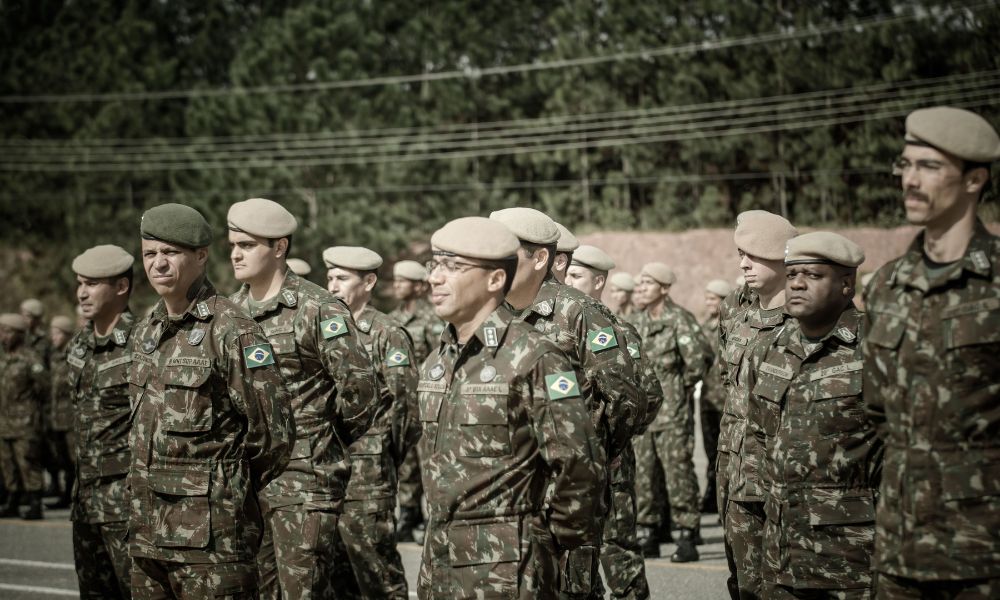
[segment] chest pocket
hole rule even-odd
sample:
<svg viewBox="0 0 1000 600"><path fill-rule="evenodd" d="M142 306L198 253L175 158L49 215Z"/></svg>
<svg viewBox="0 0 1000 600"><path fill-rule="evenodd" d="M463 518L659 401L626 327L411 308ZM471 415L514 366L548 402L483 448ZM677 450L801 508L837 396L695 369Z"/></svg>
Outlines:
<svg viewBox="0 0 1000 600"><path fill-rule="evenodd" d="M168 365L163 374L164 390L164 403L162 421L165 430L180 433L193 433L211 430L213 422L213 403L208 383L211 372L209 359L184 358L185 365Z"/></svg>
<svg viewBox="0 0 1000 600"><path fill-rule="evenodd" d="M752 399L749 410L749 419L768 436L775 436L778 432L785 395L789 387L791 380L794 375L792 371L781 366L764 363L761 367L757 380L752 391Z"/></svg>
<svg viewBox="0 0 1000 600"><path fill-rule="evenodd" d="M115 359L110 360L97 366L95 383L99 393L101 406L105 408L119 408L128 405L128 392L129 376L132 359L129 354Z"/></svg>
<svg viewBox="0 0 1000 600"><path fill-rule="evenodd" d="M868 343L887 349L896 349L899 345L906 328L906 320L907 314L905 310L889 312L877 310L872 310L872 326L866 337Z"/></svg>
<svg viewBox="0 0 1000 600"><path fill-rule="evenodd" d="M298 346L293 323L286 325L264 328L265 335L272 347L279 369L284 373L290 370L296 371L299 370L301 361L298 352Z"/></svg>
<svg viewBox="0 0 1000 600"><path fill-rule="evenodd" d="M862 398L862 362L858 360L841 366L823 370L813 374L810 383L813 387L813 407L817 414L817 424L820 435L826 437L836 437L850 435L866 425L867 419ZM831 372L835 369L843 370L839 372Z"/></svg>
<svg viewBox="0 0 1000 600"><path fill-rule="evenodd" d="M455 418L459 436L458 445L458 455L469 457L498 457L510 454L511 448L508 424L508 398L506 394L486 393L470 393L465 386L460 399L461 405L456 407ZM491 384L491 387L506 386L506 384Z"/></svg>
<svg viewBox="0 0 1000 600"><path fill-rule="evenodd" d="M948 349L954 349L986 344L994 344L1000 341L1000 298L988 298L944 308L941 313L945 326L945 344Z"/></svg>

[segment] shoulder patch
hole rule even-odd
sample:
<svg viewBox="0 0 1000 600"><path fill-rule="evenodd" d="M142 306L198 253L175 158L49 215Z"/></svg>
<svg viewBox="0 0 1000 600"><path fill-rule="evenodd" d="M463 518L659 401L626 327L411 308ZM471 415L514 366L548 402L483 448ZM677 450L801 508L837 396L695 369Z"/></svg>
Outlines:
<svg viewBox="0 0 1000 600"><path fill-rule="evenodd" d="M269 342L248 346L243 348L244 359L246 367L251 369L274 364L273 351Z"/></svg>
<svg viewBox="0 0 1000 600"><path fill-rule="evenodd" d="M320 323L320 328L324 339L330 339L338 337L347 333L348 329L347 325L343 317L332 317L332 318L325 320Z"/></svg>
<svg viewBox="0 0 1000 600"><path fill-rule="evenodd" d="M410 362L408 354L402 349L390 349L386 356L386 363L388 367L393 367L408 366Z"/></svg>
<svg viewBox="0 0 1000 600"><path fill-rule="evenodd" d="M617 347L618 343L616 335L611 327L606 327L599 330L592 331L588 333L588 346L591 352L599 352Z"/></svg>
<svg viewBox="0 0 1000 600"><path fill-rule="evenodd" d="M626 346L630 356L634 359L638 359L641 357L640 348L638 344L634 343Z"/></svg>
<svg viewBox="0 0 1000 600"><path fill-rule="evenodd" d="M555 400L580 396L580 387L574 372L568 371L545 376L546 391L549 399Z"/></svg>

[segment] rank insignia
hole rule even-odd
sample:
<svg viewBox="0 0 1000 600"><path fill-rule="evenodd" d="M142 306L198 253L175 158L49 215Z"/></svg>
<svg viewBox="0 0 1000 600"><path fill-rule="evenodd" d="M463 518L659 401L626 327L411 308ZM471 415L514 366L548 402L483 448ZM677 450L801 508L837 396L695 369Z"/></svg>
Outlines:
<svg viewBox="0 0 1000 600"><path fill-rule="evenodd" d="M409 358L406 352L401 349L394 349L389 351L386 358L386 364L390 367L406 366L410 364Z"/></svg>
<svg viewBox="0 0 1000 600"><path fill-rule="evenodd" d="M988 270L990 266L989 260L987 258L986 254L981 250L977 250L970 253L970 258L977 269L984 270Z"/></svg>
<svg viewBox="0 0 1000 600"><path fill-rule="evenodd" d="M494 379L497 373L496 368L491 365L487 365L481 370L479 377L480 381L484 383L488 383Z"/></svg>
<svg viewBox="0 0 1000 600"><path fill-rule="evenodd" d="M555 400L580 396L579 385L575 373L570 371L545 376L545 382L549 399Z"/></svg>
<svg viewBox="0 0 1000 600"><path fill-rule="evenodd" d="M437 364L432 367L428 373L429 379L434 380L440 379L444 375L445 369L442 364Z"/></svg>
<svg viewBox="0 0 1000 600"><path fill-rule="evenodd" d="M550 301L546 301L542 303L535 306L535 311L539 314L543 316L548 316L552 314L553 310L553 303Z"/></svg>
<svg viewBox="0 0 1000 600"><path fill-rule="evenodd" d="M330 339L335 338L347 333L348 329L343 317L333 317L320 323L320 327L324 339Z"/></svg>
<svg viewBox="0 0 1000 600"><path fill-rule="evenodd" d="M267 343L262 343L242 348L246 366L251 369L274 364L273 353L271 345Z"/></svg>
<svg viewBox="0 0 1000 600"><path fill-rule="evenodd" d="M200 301L196 306L196 312L198 317L202 318L206 318L210 316L211 312L206 303Z"/></svg>
<svg viewBox="0 0 1000 600"><path fill-rule="evenodd" d="M297 299L295 294L290 290L286 290L282 292L282 294L284 299L286 303L289 307L294 307L297 303Z"/></svg>
<svg viewBox="0 0 1000 600"><path fill-rule="evenodd" d="M483 331L484 331L485 342L486 346L491 347L497 347L498 343L497 332L495 327L485 327Z"/></svg>
<svg viewBox="0 0 1000 600"><path fill-rule="evenodd" d="M593 352L598 352L616 347L618 346L616 335L611 327L606 327L599 330L588 332L588 343L589 349Z"/></svg>
<svg viewBox="0 0 1000 600"><path fill-rule="evenodd" d="M113 334L114 339L117 345L123 345L126 343L127 339L125 332L116 329Z"/></svg>
<svg viewBox="0 0 1000 600"><path fill-rule="evenodd" d="M855 341L856 337L855 334L845 327L842 327L837 330L837 333L844 341L849 343Z"/></svg>

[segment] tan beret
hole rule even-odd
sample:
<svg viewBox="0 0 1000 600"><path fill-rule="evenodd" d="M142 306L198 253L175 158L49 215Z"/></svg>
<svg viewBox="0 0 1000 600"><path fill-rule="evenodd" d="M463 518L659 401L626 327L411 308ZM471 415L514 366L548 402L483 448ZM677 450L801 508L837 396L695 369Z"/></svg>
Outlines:
<svg viewBox="0 0 1000 600"><path fill-rule="evenodd" d="M829 263L841 265L847 267L856 267L864 261L865 257L863 250L854 242L838 234L822 231L800 235L788 241L784 264L789 265L813 263Z"/></svg>
<svg viewBox="0 0 1000 600"><path fill-rule="evenodd" d="M399 279L405 279L413 281L427 281L428 274L424 266L415 261L409 260L403 260L395 263L393 267L393 277Z"/></svg>
<svg viewBox="0 0 1000 600"><path fill-rule="evenodd" d="M44 307L41 301L35 298L31 298L23 301L20 306L21 313L25 312L35 317L41 317L44 313Z"/></svg>
<svg viewBox="0 0 1000 600"><path fill-rule="evenodd" d="M729 295L732 291L730 284L723 280L717 279L715 280L711 280L706 286L706 291L723 298Z"/></svg>
<svg viewBox="0 0 1000 600"><path fill-rule="evenodd" d="M465 217L450 221L431 236L431 245L434 250L472 258L487 260L502 260L515 257L520 244L514 233L498 220L475 217Z"/></svg>
<svg viewBox="0 0 1000 600"><path fill-rule="evenodd" d="M382 257L373 251L364 247L344 246L337 246L324 249L322 256L327 268L333 268L337 267L360 271L372 271L378 269L382 264Z"/></svg>
<svg viewBox="0 0 1000 600"><path fill-rule="evenodd" d="M634 291L635 285L635 280L628 272L617 272L610 276L609 281L610 284L624 291L630 292Z"/></svg>
<svg viewBox="0 0 1000 600"><path fill-rule="evenodd" d="M560 223L555 223L556 226L559 232L559 237L557 243L557 252L563 252L567 253L576 251L580 246L580 242L571 231Z"/></svg>
<svg viewBox="0 0 1000 600"><path fill-rule="evenodd" d="M229 229L238 230L256 236L271 239L282 238L290 235L297 229L297 222L295 218L289 211L279 204L271 200L260 198L252 198L232 205L229 210L227 218Z"/></svg>
<svg viewBox="0 0 1000 600"><path fill-rule="evenodd" d="M546 245L556 243L560 237L559 230L554 221L542 212L534 209L522 207L515 207L495 211L490 215L490 219L501 223L509 228L519 240L531 243Z"/></svg>
<svg viewBox="0 0 1000 600"><path fill-rule="evenodd" d="M616 267L616 265L613 259L606 253L602 250L594 246L588 245L582 245L574 252L571 264L576 264L599 271L607 272Z"/></svg>
<svg viewBox="0 0 1000 600"><path fill-rule="evenodd" d="M290 270L297 275L304 276L308 275L312 270L311 265L303 259L297 258L290 258L285 262Z"/></svg>
<svg viewBox="0 0 1000 600"><path fill-rule="evenodd" d="M63 315L59 315L52 318L50 323L50 327L61 330L66 333L73 333L75 329L74 321L70 317Z"/></svg>
<svg viewBox="0 0 1000 600"><path fill-rule="evenodd" d="M28 327L28 322L26 318L19 314L11 313L0 314L0 326L6 327L18 331L27 331Z"/></svg>
<svg viewBox="0 0 1000 600"><path fill-rule="evenodd" d="M978 114L962 109L944 106L915 110L907 116L905 123L906 131L905 140L910 143L928 145L966 161L981 163L988 163L1000 159L1000 137L994 127Z"/></svg>
<svg viewBox="0 0 1000 600"><path fill-rule="evenodd" d="M72 270L79 276L98 279L122 275L131 269L134 263L134 256L117 245L99 245L85 251L74 259L72 263Z"/></svg>
<svg viewBox="0 0 1000 600"><path fill-rule="evenodd" d="M660 262L652 262L643 266L640 275L647 275L662 285L673 285L676 281L676 277L672 270L665 264Z"/></svg>
<svg viewBox="0 0 1000 600"><path fill-rule="evenodd" d="M779 260L784 258L784 251L787 241L798 234L794 226L784 217L762 210L751 210L740 213L737 217L737 223L734 235L734 241L738 249L752 256L768 260Z"/></svg>

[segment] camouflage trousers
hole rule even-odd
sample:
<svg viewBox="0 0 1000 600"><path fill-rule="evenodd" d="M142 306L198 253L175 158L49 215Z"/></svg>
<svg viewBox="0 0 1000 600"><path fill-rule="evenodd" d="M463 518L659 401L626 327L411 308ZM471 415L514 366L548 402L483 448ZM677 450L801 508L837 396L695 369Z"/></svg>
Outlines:
<svg viewBox="0 0 1000 600"><path fill-rule="evenodd" d="M2 471L5 487L9 493L26 493L42 492L44 480L43 472L41 439L35 437L26 439L6 439L0 440L0 467Z"/></svg>
<svg viewBox="0 0 1000 600"><path fill-rule="evenodd" d="M400 508L413 508L420 510L423 493L419 457L416 443L406 455L398 470L398 503Z"/></svg>
<svg viewBox="0 0 1000 600"><path fill-rule="evenodd" d="M266 600L318 600L338 598L337 588L340 584L334 577L336 557L336 544L339 515L331 511L307 510L301 504L270 511L266 518L263 539L257 557L257 566L260 577L260 597Z"/></svg>
<svg viewBox="0 0 1000 600"><path fill-rule="evenodd" d="M127 521L95 524L74 521L72 525L74 558L81 599L101 600L106 599L119 599L126 600L130 598L131 560L128 550L127 529Z"/></svg>
<svg viewBox="0 0 1000 600"><path fill-rule="evenodd" d="M258 598L256 566L251 562L189 564L138 557L133 557L131 576L132 597L136 600L204 600L208 598L236 600L254 600Z"/></svg>
<svg viewBox="0 0 1000 600"><path fill-rule="evenodd" d="M707 458L706 477L707 486L706 497L711 491L716 490L717 479L716 474L716 466L722 413L710 403L700 399L700 421L703 440L703 447Z"/></svg>
<svg viewBox="0 0 1000 600"><path fill-rule="evenodd" d="M630 443L624 451L609 464L610 492L610 511L604 526L600 559L612 598L646 599L650 597L645 571L644 558L636 540L635 454Z"/></svg>
<svg viewBox="0 0 1000 600"><path fill-rule="evenodd" d="M865 588L844 590L822 589L797 589L787 586L770 583L765 583L763 587L763 598L770 600L872 600L874 597L872 589Z"/></svg>
<svg viewBox="0 0 1000 600"><path fill-rule="evenodd" d="M636 456L636 480L637 522L643 526L656 527L662 513L659 502L663 495L656 487L657 477L661 475L666 484L671 518L676 528L698 529L700 520L698 481L694 470L693 459L694 442L693 431L689 435L678 428L665 431L649 431L633 439Z"/></svg>
<svg viewBox="0 0 1000 600"><path fill-rule="evenodd" d="M767 597L762 595L761 571L763 563L763 534L766 518L763 502L747 502L730 500L723 515L724 535L728 562L730 561L730 580L734 571L738 595L733 597L743 600L756 600ZM732 585L728 583L732 595Z"/></svg>
<svg viewBox="0 0 1000 600"><path fill-rule="evenodd" d="M923 581L880 573L876 573L876 599L882 600L993 600L1000 597L1000 578L990 578L969 580Z"/></svg>
<svg viewBox="0 0 1000 600"><path fill-rule="evenodd" d="M334 579L337 585L338 598L375 598L408 600L408 589L401 558L396 547L393 499L367 501L345 500L343 512L339 523L336 554L338 558L334 567Z"/></svg>

